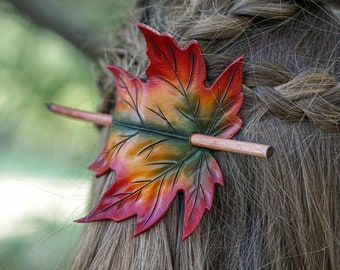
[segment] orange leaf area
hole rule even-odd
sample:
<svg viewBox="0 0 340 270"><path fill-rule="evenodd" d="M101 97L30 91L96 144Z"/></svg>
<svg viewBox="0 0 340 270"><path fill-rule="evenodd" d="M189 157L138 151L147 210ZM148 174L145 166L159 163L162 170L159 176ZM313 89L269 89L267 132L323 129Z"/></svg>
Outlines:
<svg viewBox="0 0 340 270"><path fill-rule="evenodd" d="M243 103L242 82L242 58L238 58L225 69L210 87L205 87L206 69L199 45L196 41L191 41L186 48L181 48L171 36L165 33L159 33L147 26L139 24L140 29L144 35L147 45L147 52L150 62L146 72L148 80L144 81L113 65L109 66L116 82L116 103L114 111L111 134L105 148L90 168L97 172L97 177L115 170L115 178L112 184L104 194L97 205L87 217L79 220L79 222L90 222L106 219L120 221L136 215L136 223L135 236L155 225L165 215L178 192L182 192L184 196L183 240L189 236L198 225L206 209L211 210L213 198L214 184L223 185L223 179L219 166L209 150L191 145L188 138L194 132L224 138L230 138L240 129L242 122L237 115Z"/></svg>

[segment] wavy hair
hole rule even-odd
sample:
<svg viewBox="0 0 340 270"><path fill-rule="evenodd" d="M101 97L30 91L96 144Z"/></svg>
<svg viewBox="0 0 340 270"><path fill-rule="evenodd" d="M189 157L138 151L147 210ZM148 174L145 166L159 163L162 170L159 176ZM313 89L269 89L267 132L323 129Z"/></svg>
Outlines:
<svg viewBox="0 0 340 270"><path fill-rule="evenodd" d="M229 63L239 55L244 55L244 84L245 102L240 114L244 123L236 139L268 144L275 148L274 155L269 160L218 151L214 154L222 169L225 185L215 188L214 204L210 212L206 212L200 225L186 241L181 240L183 197L179 194L165 217L155 227L133 239L134 218L120 222L104 221L86 224L71 269L305 269L338 269L340 265L340 65L339 57L340 27L339 18L329 5L338 1L226 0L139 0L135 17L116 34L116 39L104 62L119 65L127 69L134 75L143 77L147 61L144 51L146 46L135 26L135 22L142 22L162 32L171 33L183 45L193 38L200 43L207 66L208 82L212 82ZM99 111L110 112L114 105L113 95L115 87L113 78L104 71L98 84L102 99ZM92 207L115 177L112 173L95 182L91 201ZM104 142L108 133L106 128L102 133Z"/></svg>

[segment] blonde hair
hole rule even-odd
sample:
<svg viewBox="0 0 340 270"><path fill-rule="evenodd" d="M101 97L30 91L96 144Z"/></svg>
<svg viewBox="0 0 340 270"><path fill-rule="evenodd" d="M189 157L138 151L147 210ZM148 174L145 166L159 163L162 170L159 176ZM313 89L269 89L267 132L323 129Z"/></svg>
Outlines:
<svg viewBox="0 0 340 270"><path fill-rule="evenodd" d="M165 217L155 227L133 239L134 218L121 222L104 221L86 224L71 269L337 269L340 265L340 101L339 20L322 1L241 0L206 1L145 0L137 3L138 20L160 31L172 34L183 45L193 38L200 43L207 65L208 83L214 80L227 65L239 55L244 55L244 84L245 102L240 115L244 123L236 139L268 144L274 146L275 154L269 160L217 151L215 155L222 169L225 182L224 187L215 188L214 204L211 211L205 214L201 223L194 233L185 241L181 240L183 197L179 194ZM135 26L135 22L130 22L116 36L118 41L108 52L107 62L122 66L137 76L143 76L147 62L144 43ZM109 113L114 105L114 81L105 71L99 81L99 89L102 96L101 111ZM100 196L114 178L114 172L95 181L91 206L95 205ZM102 133L105 141L108 131L104 129Z"/></svg>

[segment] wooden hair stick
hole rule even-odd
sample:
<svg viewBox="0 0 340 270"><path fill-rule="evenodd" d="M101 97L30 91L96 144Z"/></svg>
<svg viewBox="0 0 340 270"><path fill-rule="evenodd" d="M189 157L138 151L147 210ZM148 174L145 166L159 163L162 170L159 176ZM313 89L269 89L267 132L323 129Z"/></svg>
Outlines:
<svg viewBox="0 0 340 270"><path fill-rule="evenodd" d="M192 134L189 138L190 144L197 146L211 149L243 154L266 158L270 157L273 153L273 147L266 145L248 142L233 140L235 139L226 139L200 134ZM95 123L101 125L110 126L112 122L112 116L107 114L89 112L87 111L79 110L51 103L52 104L46 104L46 106L51 112L66 116L73 118Z"/></svg>

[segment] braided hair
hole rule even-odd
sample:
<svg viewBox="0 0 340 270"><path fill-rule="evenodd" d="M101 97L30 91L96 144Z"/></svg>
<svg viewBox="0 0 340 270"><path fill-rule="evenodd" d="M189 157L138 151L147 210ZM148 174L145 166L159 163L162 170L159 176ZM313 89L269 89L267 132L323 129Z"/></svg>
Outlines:
<svg viewBox="0 0 340 270"><path fill-rule="evenodd" d="M162 32L169 32L183 45L195 38L200 44L207 66L208 84L214 80L226 66L238 56L244 56L243 85L245 101L240 114L244 124L235 139L271 144L275 149L275 154L268 160L222 152L214 153L224 174L225 186L216 188L213 209L204 215L202 222L193 234L185 241L181 240L182 197L178 196L167 214L158 224L142 235L132 239L134 220L130 219L119 223L104 221L87 224L82 235L76 255L72 264L72 269L337 269L340 264L340 120L340 63L339 59L340 27L339 19L331 6L338 1L283 0L140 0L137 4L135 17L116 34L116 39L103 62L116 64L128 69L134 75L143 77L148 60L144 53L145 45L135 26L136 21L142 22ZM110 112L114 105L113 95L115 87L112 77L104 71L98 83L102 99L99 110L103 112ZM100 195L115 177L112 172L101 181L95 181L92 204L98 201ZM107 130L103 130L103 137L107 137Z"/></svg>

